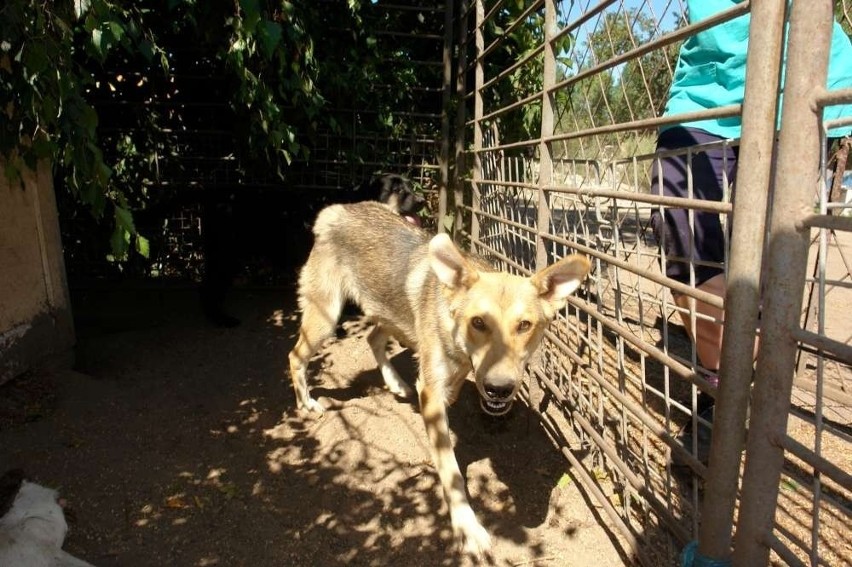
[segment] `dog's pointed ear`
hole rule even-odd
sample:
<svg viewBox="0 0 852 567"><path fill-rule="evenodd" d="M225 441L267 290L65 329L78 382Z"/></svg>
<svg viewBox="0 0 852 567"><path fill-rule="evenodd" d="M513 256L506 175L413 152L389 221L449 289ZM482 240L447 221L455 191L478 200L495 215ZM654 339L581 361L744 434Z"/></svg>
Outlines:
<svg viewBox="0 0 852 567"><path fill-rule="evenodd" d="M589 260L584 256L575 254L566 257L551 265L532 276L531 281L538 290L541 298L547 301L557 310L563 308L567 299L580 285L588 273L590 266Z"/></svg>
<svg viewBox="0 0 852 567"><path fill-rule="evenodd" d="M479 275L477 271L463 256L446 233L441 233L432 238L429 244L429 258L431 267L440 282L449 287L454 288L459 286L468 287L478 279Z"/></svg>

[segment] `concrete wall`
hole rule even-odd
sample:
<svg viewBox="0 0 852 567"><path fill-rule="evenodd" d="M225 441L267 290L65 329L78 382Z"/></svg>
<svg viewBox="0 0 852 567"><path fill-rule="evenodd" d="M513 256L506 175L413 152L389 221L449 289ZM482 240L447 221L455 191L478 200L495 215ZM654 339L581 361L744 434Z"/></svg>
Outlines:
<svg viewBox="0 0 852 567"><path fill-rule="evenodd" d="M23 183L10 184L4 173L5 162L0 158L0 384L25 371L37 367L70 365L73 359L74 333L59 230L56 202L51 172L47 163L40 163L36 171L26 171L23 176Z"/></svg>

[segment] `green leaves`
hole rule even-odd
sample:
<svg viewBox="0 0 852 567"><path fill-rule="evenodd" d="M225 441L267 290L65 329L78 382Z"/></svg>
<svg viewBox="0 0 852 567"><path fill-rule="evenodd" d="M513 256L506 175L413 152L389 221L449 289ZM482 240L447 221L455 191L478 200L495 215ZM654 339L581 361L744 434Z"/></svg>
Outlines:
<svg viewBox="0 0 852 567"><path fill-rule="evenodd" d="M85 0L40 3L29 0L5 0L0 23L0 106L0 154L9 157L1 174L17 180L24 166L48 158L57 168L57 184L91 212L92 216L111 225L110 242L114 261L150 253L150 243L138 233L132 214L149 200L158 175L159 158L173 166L181 150L163 132L168 128L158 116L155 83L175 85L170 59L176 50L164 48L164 41L188 42L224 79L223 95L234 116L235 153L244 167L275 171L283 177L292 161L309 157L308 141L320 134L362 127L328 111L329 101L344 107L355 98L368 98L390 135L406 120L397 110L411 101L418 78L412 61L424 57L398 48L394 65L387 65L376 37L366 33L360 16L371 8L369 0L324 3L277 0L239 0L225 3L194 0L168 0L156 3ZM152 103L125 136L112 121L103 120L109 128L99 128L99 114L91 101L105 98L118 99L135 85L139 98ZM330 25L348 30L345 34L329 34ZM129 65L131 73L118 77ZM343 159L358 159L354 152Z"/></svg>
<svg viewBox="0 0 852 567"><path fill-rule="evenodd" d="M150 252L150 244L148 239L138 234L133 219L132 213L126 208L116 205L114 208L114 214L115 226L110 240L113 259L120 261L126 260L129 252L131 239L135 237L135 250L144 257L148 259Z"/></svg>
<svg viewBox="0 0 852 567"><path fill-rule="evenodd" d="M267 59L272 59L276 49L281 41L282 35L282 27L278 23L268 20L264 20L260 28L259 38L265 55Z"/></svg>
<svg viewBox="0 0 852 567"><path fill-rule="evenodd" d="M91 4L90 0L73 0L74 17L79 20L88 10Z"/></svg>
<svg viewBox="0 0 852 567"><path fill-rule="evenodd" d="M128 29L140 29L128 23L140 15L135 8L125 8L123 4L109 0L73 0L70 4L34 3L29 0L6 0L0 25L0 100L4 101L4 118L0 134L0 155L6 156L5 175L11 180L20 179L22 167L34 168L39 160L48 160L61 167L65 177L57 176L59 183L90 210L94 218L101 218L109 203L122 203L114 208L115 229L110 240L115 258L125 257L135 235L137 251L147 253L149 244L137 235L126 197L114 184L112 169L105 161L98 137L98 114L86 100L87 92L93 83L90 57L103 61L117 45L129 45Z"/></svg>

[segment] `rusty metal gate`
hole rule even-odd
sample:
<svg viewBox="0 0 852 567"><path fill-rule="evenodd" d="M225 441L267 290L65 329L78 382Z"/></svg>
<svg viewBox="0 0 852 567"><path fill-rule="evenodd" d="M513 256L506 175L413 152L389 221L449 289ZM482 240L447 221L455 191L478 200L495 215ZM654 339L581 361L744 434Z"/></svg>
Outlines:
<svg viewBox="0 0 852 567"><path fill-rule="evenodd" d="M852 563L850 469L852 329L852 220L845 152L826 152L826 129L821 109L852 101L852 91L817 88L825 82L832 14L850 34L850 2L810 1L747 0L698 23L687 23L685 2L674 0L555 1L461 0L446 7L453 20L455 75L450 80L456 102L453 167L441 200L442 227L452 229L456 239L508 271L527 274L572 251L589 255L595 267L586 285L552 327L540 358L532 365L526 395L605 521L642 565L673 565L685 548L726 564L842 565ZM745 102L693 115L662 115L681 40L749 12L751 16ZM736 200L727 179L721 202L650 194L650 173L663 155L655 150L657 129L668 124L708 117L742 117L742 138L686 149L688 163L713 147L739 148ZM666 277L651 223L652 214L671 207L708 212L721 215L725 235L727 292L722 298ZM688 332L707 316L695 308L697 301L726 311L718 388L713 373L701 366ZM693 432L712 427L709 460L694 450L701 443L680 433L687 423ZM717 399L712 424L694 410L700 391ZM513 42L521 34L537 39L534 49L518 53ZM781 69L786 75L783 113L776 129ZM782 56L786 25L790 25L786 58ZM675 303L672 292L692 299Z"/></svg>

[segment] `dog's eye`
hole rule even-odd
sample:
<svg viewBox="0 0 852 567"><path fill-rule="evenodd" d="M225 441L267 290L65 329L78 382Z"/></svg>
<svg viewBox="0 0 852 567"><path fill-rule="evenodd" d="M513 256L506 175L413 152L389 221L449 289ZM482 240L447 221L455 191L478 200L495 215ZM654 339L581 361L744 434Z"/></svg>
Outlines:
<svg viewBox="0 0 852 567"><path fill-rule="evenodd" d="M487 327L485 322L482 317L476 316L471 319L471 326L475 329L479 331L485 331Z"/></svg>
<svg viewBox="0 0 852 567"><path fill-rule="evenodd" d="M530 330L532 326L531 322L527 320L523 320L518 323L517 330L517 332L522 333L526 332Z"/></svg>

